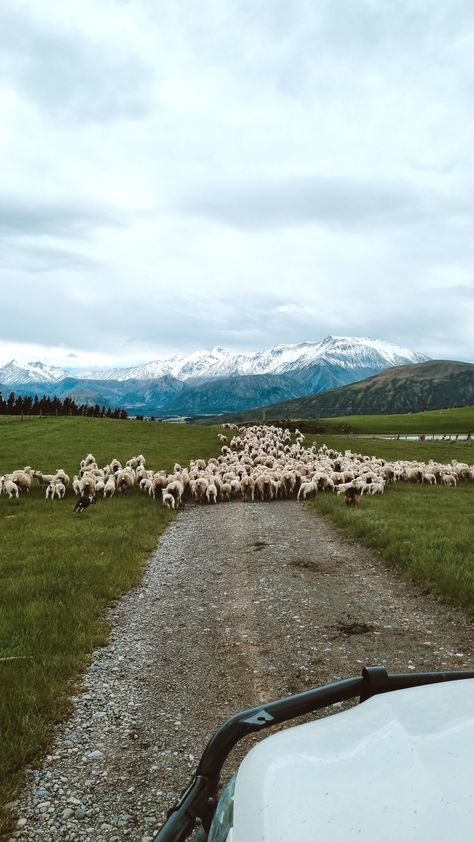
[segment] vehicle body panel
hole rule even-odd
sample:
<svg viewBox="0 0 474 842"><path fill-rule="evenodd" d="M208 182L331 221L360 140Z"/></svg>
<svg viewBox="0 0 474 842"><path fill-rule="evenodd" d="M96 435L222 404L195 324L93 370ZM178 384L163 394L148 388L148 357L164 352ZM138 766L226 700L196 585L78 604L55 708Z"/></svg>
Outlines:
<svg viewBox="0 0 474 842"><path fill-rule="evenodd" d="M234 802L233 828L228 837L233 842L309 842L347 842L351 839L362 839L366 842L395 842L471 840L474 834L474 678L459 681L423 686L376 695L361 704L322 719L287 729L265 739L252 749L243 761L237 774Z"/></svg>

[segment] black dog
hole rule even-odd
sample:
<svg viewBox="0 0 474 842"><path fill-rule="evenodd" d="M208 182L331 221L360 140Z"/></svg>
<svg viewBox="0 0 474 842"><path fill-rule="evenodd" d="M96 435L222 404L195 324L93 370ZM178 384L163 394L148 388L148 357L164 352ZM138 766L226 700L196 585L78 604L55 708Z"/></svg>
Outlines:
<svg viewBox="0 0 474 842"><path fill-rule="evenodd" d="M88 496L82 495L79 499L76 504L73 511L74 514L79 514L87 508L91 504L96 503L96 498L93 496Z"/></svg>
<svg viewBox="0 0 474 842"><path fill-rule="evenodd" d="M345 501L347 506L354 506L354 507L359 505L359 497L361 493L360 489L352 487L346 490L345 495Z"/></svg>

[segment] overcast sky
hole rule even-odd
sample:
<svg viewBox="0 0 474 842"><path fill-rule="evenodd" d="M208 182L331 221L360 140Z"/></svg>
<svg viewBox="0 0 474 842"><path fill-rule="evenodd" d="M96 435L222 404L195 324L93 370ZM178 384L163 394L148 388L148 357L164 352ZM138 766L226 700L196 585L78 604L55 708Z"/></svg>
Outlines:
<svg viewBox="0 0 474 842"><path fill-rule="evenodd" d="M217 345L236 350L256 350L276 344L318 340L329 334L380 337L436 357L474 361L474 8L471 0L105 0L1 0L0 11L0 256L1 264L0 359L40 360L66 366L135 364L171 351L187 352Z"/></svg>

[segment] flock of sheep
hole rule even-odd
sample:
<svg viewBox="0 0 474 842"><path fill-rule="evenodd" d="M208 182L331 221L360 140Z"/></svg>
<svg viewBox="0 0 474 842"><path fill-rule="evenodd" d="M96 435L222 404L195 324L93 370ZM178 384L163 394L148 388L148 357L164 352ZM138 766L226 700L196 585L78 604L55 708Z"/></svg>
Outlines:
<svg viewBox="0 0 474 842"><path fill-rule="evenodd" d="M226 502L232 499L268 501L293 497L300 501L325 490L346 495L346 502L358 495L383 493L386 484L400 481L455 486L459 480L474 480L474 466L463 463L440 464L436 462L390 461L347 451L341 453L323 445L317 449L315 441L308 447L304 446L305 436L296 429L294 442L289 430L265 425L238 428L234 425L224 425L233 434L229 442L227 435L219 434L221 453L217 458L193 460L185 469L176 463L172 472L148 470L143 454L132 458L123 466L117 458L101 468L91 452L81 461L79 473L71 480L64 470L59 469L53 474L45 474L28 466L0 478L0 492L18 498L20 492L29 492L33 479L44 488L46 499L63 499L69 485L77 496L93 499L98 495L113 497L116 492L127 493L135 486L154 499L158 495L165 508L176 509L187 499L200 503Z"/></svg>

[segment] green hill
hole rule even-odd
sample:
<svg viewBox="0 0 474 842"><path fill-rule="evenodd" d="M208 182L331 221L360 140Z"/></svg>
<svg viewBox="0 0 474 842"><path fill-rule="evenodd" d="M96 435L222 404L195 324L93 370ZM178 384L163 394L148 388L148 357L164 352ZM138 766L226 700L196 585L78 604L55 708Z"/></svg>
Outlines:
<svg viewBox="0 0 474 842"><path fill-rule="evenodd" d="M388 369L363 381L310 396L270 405L265 408L265 416L267 420L287 418L326 418L365 415L379 415L422 412L432 410L474 405L474 364L454 361L429 361L422 363ZM262 419L263 408L259 407L254 410L238 415L239 420Z"/></svg>

